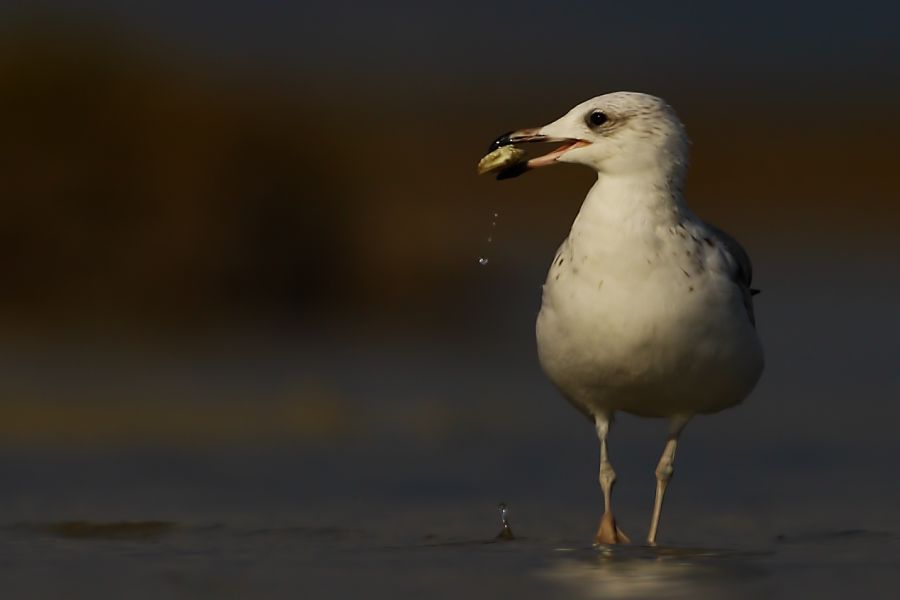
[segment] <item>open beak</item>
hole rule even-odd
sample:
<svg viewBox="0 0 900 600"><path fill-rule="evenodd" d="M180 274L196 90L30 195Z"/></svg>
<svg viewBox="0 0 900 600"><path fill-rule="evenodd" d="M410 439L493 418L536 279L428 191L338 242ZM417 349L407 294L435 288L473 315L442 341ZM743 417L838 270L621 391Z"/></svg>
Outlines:
<svg viewBox="0 0 900 600"><path fill-rule="evenodd" d="M589 141L578 139L554 137L541 134L539 127L514 131L502 135L492 142L489 148L489 153L501 147L514 144L540 142L562 142L563 145L548 153L525 161L513 164L501 170L497 176L498 180L516 177L532 169L554 164L561 155L572 149L589 145Z"/></svg>

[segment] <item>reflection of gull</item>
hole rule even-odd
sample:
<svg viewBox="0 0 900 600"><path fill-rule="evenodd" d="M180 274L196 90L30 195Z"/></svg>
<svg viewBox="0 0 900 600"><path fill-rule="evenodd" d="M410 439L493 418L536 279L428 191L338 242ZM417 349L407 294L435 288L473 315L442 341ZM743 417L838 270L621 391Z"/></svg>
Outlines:
<svg viewBox="0 0 900 600"><path fill-rule="evenodd" d="M635 598L713 598L726 596L730 598L758 598L761 590L754 583L764 572L755 561L766 554L743 553L713 550L670 550L661 554L633 553L622 554L619 549L607 548L593 556L576 550L575 555L555 560L536 573L543 578L562 585L572 592L569 597L630 599Z"/></svg>
<svg viewBox="0 0 900 600"><path fill-rule="evenodd" d="M536 167L562 162L584 164L599 173L568 235L552 263L543 292L543 303L537 322L537 342L542 367L567 398L594 421L600 441L600 480L606 506L595 541L603 544L628 540L616 527L610 504L615 475L607 455L607 435L615 410L670 419L670 434L656 471L657 489L648 541L655 542L663 495L673 470L676 442L683 427L694 414L716 412L740 403L753 388L763 369L762 349L755 330L750 286L751 268L747 254L733 238L697 218L688 208L681 193L689 146L682 124L668 105L651 95L620 92L601 96L578 105L561 118L541 128L517 131L500 137L492 148L523 142L560 141L565 145L549 154L505 168L498 178L512 177Z"/></svg>
<svg viewBox="0 0 900 600"><path fill-rule="evenodd" d="M546 578L566 585L590 598L687 598L697 591L693 576L697 574L698 568L690 563L646 560L621 563L607 563L593 564L581 561L568 560L557 562L540 573Z"/></svg>

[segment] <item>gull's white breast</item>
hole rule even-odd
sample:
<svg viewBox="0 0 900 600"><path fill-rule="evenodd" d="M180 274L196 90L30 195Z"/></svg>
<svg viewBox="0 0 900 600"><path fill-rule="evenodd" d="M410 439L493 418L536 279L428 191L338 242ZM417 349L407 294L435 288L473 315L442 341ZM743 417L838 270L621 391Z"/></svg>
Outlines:
<svg viewBox="0 0 900 600"><path fill-rule="evenodd" d="M620 410L644 416L663 416L716 412L741 402L754 386L763 369L762 347L743 303L741 289L731 280L728 259L709 237L702 223L688 216L685 220L629 227L577 222L554 260L544 286L542 306L536 325L539 359L546 373L572 403L590 414Z"/></svg>

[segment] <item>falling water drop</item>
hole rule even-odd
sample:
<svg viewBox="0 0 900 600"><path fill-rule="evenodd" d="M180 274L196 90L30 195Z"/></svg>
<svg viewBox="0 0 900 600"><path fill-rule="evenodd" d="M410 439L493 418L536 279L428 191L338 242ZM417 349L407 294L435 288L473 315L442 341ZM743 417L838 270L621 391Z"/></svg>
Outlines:
<svg viewBox="0 0 900 600"><path fill-rule="evenodd" d="M498 504L498 510L500 514L501 521L503 525L508 525L508 506L502 502Z"/></svg>
<svg viewBox="0 0 900 600"><path fill-rule="evenodd" d="M497 211L492 211L492 217L489 232L486 239L487 244L492 244L499 214ZM483 267L489 263L489 260L486 256L482 256L477 259L478 264Z"/></svg>

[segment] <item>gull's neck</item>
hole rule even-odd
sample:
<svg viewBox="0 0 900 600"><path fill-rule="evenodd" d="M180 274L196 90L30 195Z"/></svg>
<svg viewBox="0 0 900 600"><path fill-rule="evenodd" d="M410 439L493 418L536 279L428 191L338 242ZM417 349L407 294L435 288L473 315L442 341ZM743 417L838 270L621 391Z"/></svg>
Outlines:
<svg viewBox="0 0 900 600"><path fill-rule="evenodd" d="M691 214L684 201L682 190L682 176L663 169L655 171L645 171L640 173L612 175L599 172L597 180L588 193L572 227L572 234L595 232L599 229L617 231L625 234L655 229L661 226L672 226L691 218Z"/></svg>

